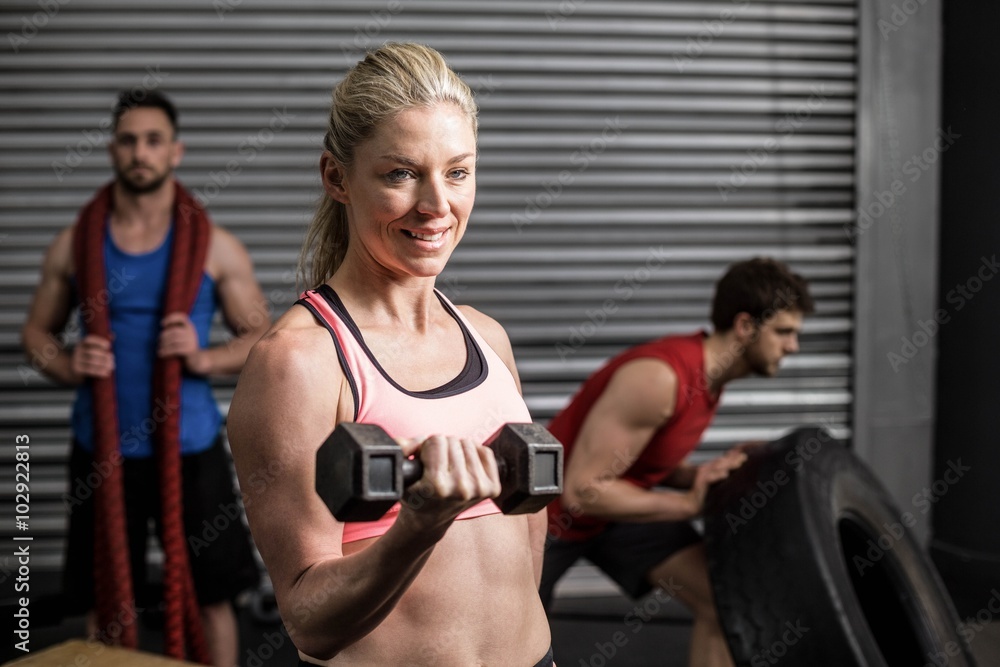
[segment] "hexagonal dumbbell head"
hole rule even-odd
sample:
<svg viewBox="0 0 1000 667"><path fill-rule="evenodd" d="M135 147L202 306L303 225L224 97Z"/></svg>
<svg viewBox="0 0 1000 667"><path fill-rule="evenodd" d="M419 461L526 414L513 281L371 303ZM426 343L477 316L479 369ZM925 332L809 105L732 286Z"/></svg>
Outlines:
<svg viewBox="0 0 1000 667"><path fill-rule="evenodd" d="M378 425L341 422L317 451L316 490L336 518L344 522L374 521L380 518L402 497L403 489L402 468L403 452L399 445Z"/></svg>
<svg viewBox="0 0 1000 667"><path fill-rule="evenodd" d="M537 512L561 494L563 475L563 448L560 442L543 427L529 423L504 425L485 443L493 449L497 461L502 485L501 495L493 500L504 514L522 514Z"/></svg>

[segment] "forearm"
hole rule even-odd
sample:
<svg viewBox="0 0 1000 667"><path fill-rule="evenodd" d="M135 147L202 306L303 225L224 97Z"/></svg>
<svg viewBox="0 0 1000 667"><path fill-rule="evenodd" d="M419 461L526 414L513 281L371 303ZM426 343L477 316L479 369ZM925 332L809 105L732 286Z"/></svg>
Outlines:
<svg viewBox="0 0 1000 667"><path fill-rule="evenodd" d="M620 479L605 481L586 485L582 490L568 498L568 508L571 512L575 510L584 515L610 520L636 522L679 521L693 519L698 513L698 504L691 493L668 490L644 489Z"/></svg>
<svg viewBox="0 0 1000 667"><path fill-rule="evenodd" d="M697 471L697 466L685 463L681 463L663 482L668 486L680 489L689 489L693 487Z"/></svg>
<svg viewBox="0 0 1000 667"><path fill-rule="evenodd" d="M298 648L312 657L327 660L372 632L391 612L423 567L432 552L437 540L426 536L407 537L407 530L397 530L395 525L378 540L360 552L325 561L307 570L279 602L283 618L290 635Z"/></svg>
<svg viewBox="0 0 1000 667"><path fill-rule="evenodd" d="M22 332L22 345L31 368L36 371L63 385L75 386L80 384L81 379L72 369L72 355L51 333L39 330L33 327L26 327Z"/></svg>

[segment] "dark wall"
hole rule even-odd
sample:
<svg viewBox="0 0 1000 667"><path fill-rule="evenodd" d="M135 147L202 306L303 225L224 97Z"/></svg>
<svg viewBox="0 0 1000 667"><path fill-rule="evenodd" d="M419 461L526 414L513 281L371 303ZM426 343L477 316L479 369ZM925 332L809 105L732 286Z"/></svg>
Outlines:
<svg viewBox="0 0 1000 667"><path fill-rule="evenodd" d="M941 206L937 408L934 482L919 499L933 508L933 556L961 611L973 615L988 604L994 587L1000 587L1000 357L1000 193L1000 44L995 31L1000 22L1000 5L993 0L953 0L944 4L943 129L951 133L954 143L943 155Z"/></svg>

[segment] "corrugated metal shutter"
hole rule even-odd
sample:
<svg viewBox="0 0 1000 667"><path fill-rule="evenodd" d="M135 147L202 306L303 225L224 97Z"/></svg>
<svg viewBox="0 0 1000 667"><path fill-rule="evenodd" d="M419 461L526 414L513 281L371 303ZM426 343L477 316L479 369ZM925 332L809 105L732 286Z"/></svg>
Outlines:
<svg viewBox="0 0 1000 667"><path fill-rule="evenodd" d="M800 355L788 361L778 380L743 380L733 385L706 440L706 452L740 439L768 438L797 423L824 421L846 431L850 404L852 250L841 227L850 220L854 186L856 0L722 2L515 0L474 3L419 0L368 2L201 0L146 1L18 2L2 21L8 51L0 62L0 146L0 361L0 451L11 452L16 433L31 434L31 534L35 536L33 568L56 569L61 561L70 392L39 380L22 361L17 341L44 248L109 174L102 144L115 91L132 86L162 87L178 102L187 154L179 177L207 201L215 221L238 234L251 249L259 277L278 314L295 298L293 267L301 237L319 191L316 170L330 88L364 49L387 40L419 40L440 49L478 92L482 109L478 200L469 233L440 283L447 294L499 318L512 338L529 407L538 421L550 419L584 378L611 354L648 338L705 327L712 285L729 262L761 253L785 260L812 281L820 312L806 324ZM13 535L13 454L0 459L0 537ZM227 405L234 383L219 381L218 398Z"/></svg>

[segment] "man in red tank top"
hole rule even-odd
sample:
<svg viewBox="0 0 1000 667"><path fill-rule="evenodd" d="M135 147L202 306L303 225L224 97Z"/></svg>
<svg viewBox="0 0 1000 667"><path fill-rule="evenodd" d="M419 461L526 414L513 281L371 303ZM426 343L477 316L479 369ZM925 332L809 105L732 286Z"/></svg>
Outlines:
<svg viewBox="0 0 1000 667"><path fill-rule="evenodd" d="M689 522L701 514L708 485L724 478L746 459L738 447L711 461L695 466L683 462L696 447L716 412L723 387L732 380L750 375L775 376L782 358L797 351L802 319L815 308L805 280L775 260L759 258L733 264L717 284L711 314L714 331L667 337L626 350L592 375L548 428L565 446L564 494L548 507L549 527L540 591L544 605L549 608L555 583L578 558L587 558L615 580L627 594L637 599L657 587L683 601L694 614L689 665L733 665L715 611L701 538Z"/></svg>

